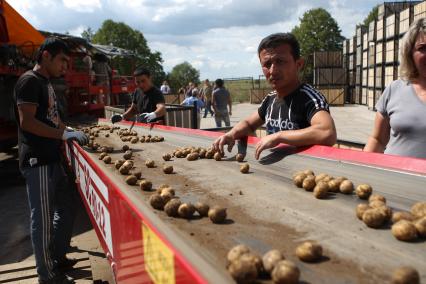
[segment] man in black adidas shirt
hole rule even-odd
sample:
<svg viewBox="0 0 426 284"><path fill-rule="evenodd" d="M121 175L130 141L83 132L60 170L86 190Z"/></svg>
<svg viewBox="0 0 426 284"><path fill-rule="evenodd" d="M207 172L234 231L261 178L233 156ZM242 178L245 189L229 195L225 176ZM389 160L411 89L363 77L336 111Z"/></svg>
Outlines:
<svg viewBox="0 0 426 284"><path fill-rule="evenodd" d="M317 91L307 84L302 84L299 79L299 72L303 66L304 62L300 55L300 47L295 37L289 33L277 33L264 38L259 45L258 54L264 75L274 90L266 96L258 110L247 118L241 121L228 132L213 143L215 149L223 153L223 145L228 145L229 152L237 140L242 139L264 124L268 135L262 138L260 142L256 145L255 158L258 159L262 151L276 146L281 143L297 146L303 146L316 144L333 145L336 140L336 132L333 119L330 115L328 105L325 98Z"/></svg>
<svg viewBox="0 0 426 284"><path fill-rule="evenodd" d="M115 123L120 121L123 119L130 119L137 115L137 121L146 122L154 122L163 120L166 113L164 96L160 90L153 85L150 71L142 67L138 67L134 72L135 81L138 88L135 91L132 95L132 105L123 115L119 114L113 115L110 122Z"/></svg>

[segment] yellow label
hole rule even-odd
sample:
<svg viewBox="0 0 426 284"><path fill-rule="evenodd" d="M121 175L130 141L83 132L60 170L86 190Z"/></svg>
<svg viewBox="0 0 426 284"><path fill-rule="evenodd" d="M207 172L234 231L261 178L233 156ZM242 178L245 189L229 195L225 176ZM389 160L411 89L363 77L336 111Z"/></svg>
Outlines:
<svg viewBox="0 0 426 284"><path fill-rule="evenodd" d="M175 274L174 257L173 253L164 243L149 227L142 223L143 248L144 252L144 258L145 268L150 276L152 280L155 284L175 284Z"/></svg>

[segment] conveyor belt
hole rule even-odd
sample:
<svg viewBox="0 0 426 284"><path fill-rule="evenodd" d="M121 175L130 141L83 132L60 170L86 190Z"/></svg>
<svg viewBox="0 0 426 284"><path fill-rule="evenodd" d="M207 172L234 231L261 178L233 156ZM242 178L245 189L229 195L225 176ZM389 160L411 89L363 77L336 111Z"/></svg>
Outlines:
<svg viewBox="0 0 426 284"><path fill-rule="evenodd" d="M171 184L183 201L205 201L212 205L218 204L228 208L229 223L216 226L206 219L193 220L189 221L169 218L162 212L157 212L162 224L169 227L177 234L169 238L178 238L194 249L187 254L190 261L193 254L199 255L211 265L216 273L226 275L225 264L225 254L234 244L245 243L261 254L272 248L281 249L287 258L296 262L302 272L301 280L314 283L378 283L388 278L393 269L402 265L413 265L421 274L422 281L426 281L426 246L425 241L410 243L398 241L392 235L389 228L374 230L367 227L355 217L355 207L360 201L355 195L349 196L337 194L325 200L315 199L312 194L294 186L291 177L295 171L311 168L317 174L322 172L335 176L345 176L356 184L365 183L371 184L375 193L384 194L393 210L408 210L416 201L426 201L426 175L415 174L294 154L288 156L285 149L264 152L260 161L253 159L253 148L249 146L247 159L252 171L246 175L240 174L238 163L231 158L236 152L227 155L228 159L219 162L212 160L198 160L190 163L185 159L175 159L166 163L174 165L176 175L166 175L162 173L161 168L147 169L142 162L148 158L155 160L159 166L164 163L160 156L178 147L191 146L210 147L212 138L183 134L155 129L150 131L146 128L135 126L135 130L141 135L151 134L165 136L165 142L128 144L133 148L142 150L136 152L136 166L140 167L144 177L153 181L154 187L164 183ZM294 255L294 250L297 244L306 239L318 241L324 246L327 259L317 264L308 264L298 261ZM124 184L124 178L110 165L104 165L100 160L98 163L132 200L146 208L149 194ZM123 144L115 133L109 138L98 138L97 142L119 148ZM120 152L112 154L113 160L121 156Z"/></svg>

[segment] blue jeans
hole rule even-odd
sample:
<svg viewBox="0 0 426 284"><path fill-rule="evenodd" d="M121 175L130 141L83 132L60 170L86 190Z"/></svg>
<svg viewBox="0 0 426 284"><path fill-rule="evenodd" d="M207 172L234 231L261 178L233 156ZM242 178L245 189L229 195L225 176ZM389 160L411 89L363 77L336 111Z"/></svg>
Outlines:
<svg viewBox="0 0 426 284"><path fill-rule="evenodd" d="M209 111L210 112L212 116L214 113L211 107L212 107L211 100L207 100L206 103L204 113L204 117L203 115L204 119L207 115Z"/></svg>
<svg viewBox="0 0 426 284"><path fill-rule="evenodd" d="M216 127L218 127L218 128L222 127L222 121L224 121L226 127L229 127L230 125L230 119L229 114L227 110L221 110L223 111L217 110L215 113L215 117Z"/></svg>
<svg viewBox="0 0 426 284"><path fill-rule="evenodd" d="M41 280L48 280L60 274L57 268L57 264L64 259L69 247L70 242L72 235L72 231L74 216L75 200L74 193L69 186L69 180L60 162L46 165L22 169L22 174L26 180L27 190L31 215L31 239L36 262L37 272Z"/></svg>

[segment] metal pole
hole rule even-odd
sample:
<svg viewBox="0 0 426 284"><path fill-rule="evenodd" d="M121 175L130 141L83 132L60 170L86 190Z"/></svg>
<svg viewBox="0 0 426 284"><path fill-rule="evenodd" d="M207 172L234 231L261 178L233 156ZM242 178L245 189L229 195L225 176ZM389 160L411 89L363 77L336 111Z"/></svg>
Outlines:
<svg viewBox="0 0 426 284"><path fill-rule="evenodd" d="M199 128L198 124L197 115L197 101L194 101L193 104L192 121L192 127L193 129L197 129Z"/></svg>

